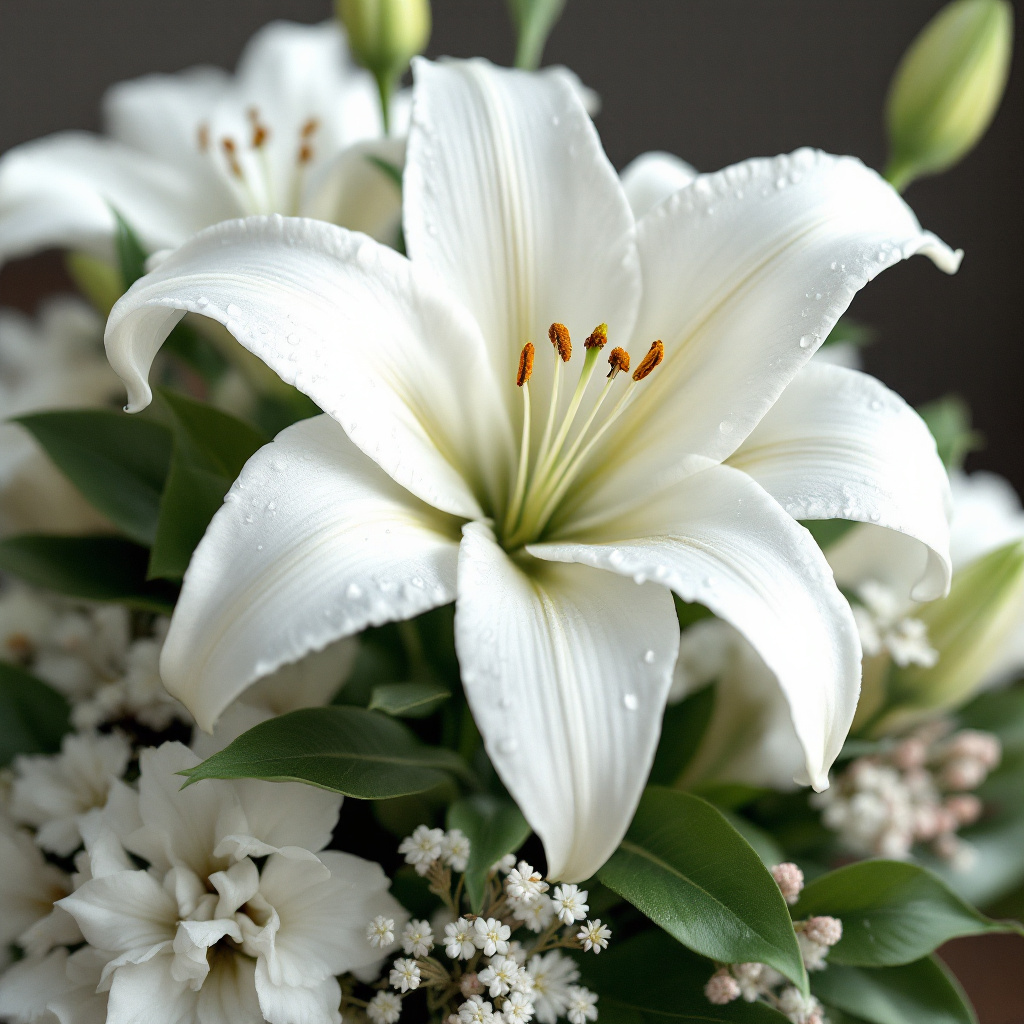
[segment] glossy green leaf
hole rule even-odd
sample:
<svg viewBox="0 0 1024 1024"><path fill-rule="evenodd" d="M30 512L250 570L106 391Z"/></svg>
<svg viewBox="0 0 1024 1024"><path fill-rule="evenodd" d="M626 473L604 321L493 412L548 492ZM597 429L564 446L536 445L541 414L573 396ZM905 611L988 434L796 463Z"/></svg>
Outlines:
<svg viewBox="0 0 1024 1024"><path fill-rule="evenodd" d="M21 535L0 541L0 569L8 571L29 583L70 597L123 604L129 608L171 614L177 595L177 587L164 581L146 581L148 550L122 538L104 535L77 537L38 535Z"/></svg>
<svg viewBox="0 0 1024 1024"><path fill-rule="evenodd" d="M483 794L477 794L454 803L449 809L447 817L447 828L458 828L470 839L471 855L465 874L467 894L474 912L482 912L487 876L492 865L509 853L517 851L531 833L531 829L514 803L510 801Z"/></svg>
<svg viewBox="0 0 1024 1024"><path fill-rule="evenodd" d="M948 939L988 932L1023 931L1018 923L991 921L957 896L934 874L914 864L894 861L872 860L849 865L814 880L807 885L793 911L794 920L818 914L839 917L843 923L843 937L831 951L830 962L852 966L874 967L906 964L925 957Z"/></svg>
<svg viewBox="0 0 1024 1024"><path fill-rule="evenodd" d="M812 991L824 1004L855 1016L869 1024L977 1024L977 1020L961 988L936 959L929 957L905 965L870 969L833 965L812 976Z"/></svg>
<svg viewBox="0 0 1024 1024"><path fill-rule="evenodd" d="M160 389L160 405L168 420L173 436L173 455L159 510L159 520L149 566L149 577L182 578L193 552L231 485L250 456L266 443L266 438L244 422L218 410L165 389Z"/></svg>
<svg viewBox="0 0 1024 1024"><path fill-rule="evenodd" d="M832 330L823 342L822 347L837 345L850 345L856 347L862 347L871 343L874 337L874 333L871 328L844 315L837 321Z"/></svg>
<svg viewBox="0 0 1024 1024"><path fill-rule="evenodd" d="M720 1007L707 1002L703 988L717 967L714 963L689 951L659 929L652 929L622 941L613 938L609 948L598 956L585 956L579 959L583 982L599 994L599 1019L602 1024L655 1024L660 1021L691 1021L710 1024L786 1024L787 1017L763 1003L750 1004L741 1000Z"/></svg>
<svg viewBox="0 0 1024 1024"><path fill-rule="evenodd" d="M61 739L70 729L70 706L65 697L47 684L16 666L0 661L0 767L6 767L16 755L32 753L54 753L60 749Z"/></svg>
<svg viewBox="0 0 1024 1024"><path fill-rule="evenodd" d="M352 797L371 801L427 791L453 775L467 775L467 768L452 750L423 745L407 727L387 716L360 708L332 706L298 710L255 726L219 752L186 773L191 784L205 778L256 778L273 781L303 782Z"/></svg>
<svg viewBox="0 0 1024 1024"><path fill-rule="evenodd" d="M30 431L54 462L90 503L131 539L143 544L151 544L156 533L160 499L170 460L171 438L167 428L148 420L105 409L92 409L36 413L16 419Z"/></svg>
<svg viewBox="0 0 1024 1024"><path fill-rule="evenodd" d="M373 688L369 705L370 710L379 710L392 716L414 718L426 717L452 696L446 685L435 681L384 683Z"/></svg>
<svg viewBox="0 0 1024 1024"><path fill-rule="evenodd" d="M715 960L731 963L756 961L768 964L797 984L806 987L806 977L788 908L774 880L753 849L714 806L691 794L652 786L646 790L624 841L598 874L599 880L629 901L686 947Z"/></svg>
<svg viewBox="0 0 1024 1024"><path fill-rule="evenodd" d="M741 815L725 809L720 809L725 818L750 845L758 855L764 865L769 868L784 862L787 858L782 848L771 834L753 823Z"/></svg>
<svg viewBox="0 0 1024 1024"><path fill-rule="evenodd" d="M948 470L959 470L970 453L984 446L984 436L972 428L970 408L963 399L955 395L949 395L918 407L917 411L924 420L935 440L940 458Z"/></svg>
<svg viewBox="0 0 1024 1024"><path fill-rule="evenodd" d="M115 248L124 291L145 274L145 265L148 255L140 240L132 227L119 211L111 207L116 222L115 239Z"/></svg>

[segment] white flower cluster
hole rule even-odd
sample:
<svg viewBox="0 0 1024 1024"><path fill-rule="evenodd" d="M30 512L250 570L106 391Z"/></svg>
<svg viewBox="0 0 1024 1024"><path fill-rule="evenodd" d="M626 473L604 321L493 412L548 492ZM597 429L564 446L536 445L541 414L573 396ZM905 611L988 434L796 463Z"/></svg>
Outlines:
<svg viewBox="0 0 1024 1024"><path fill-rule="evenodd" d="M929 643L927 627L923 621L907 614L908 606L892 589L874 580L866 580L855 590L860 602L851 605L865 656L874 656L886 651L901 668L912 664L930 668L938 662L938 653Z"/></svg>
<svg viewBox="0 0 1024 1024"><path fill-rule="evenodd" d="M761 1001L770 1004L794 1024L826 1024L821 1005L814 996L805 996L774 969L762 963L743 963L720 966L705 985L705 997L714 1005L724 1005L741 998L747 1002ZM842 937L842 922L830 916L816 916L793 923L804 964L808 972L826 969L828 952ZM803 885L803 874L796 865L788 862L772 867L772 873L788 904L796 903Z"/></svg>
<svg viewBox="0 0 1024 1024"><path fill-rule="evenodd" d="M241 1019L284 1024L341 1024L342 975L375 976L395 936L370 948L363 939L364 922L371 915L404 925L408 915L388 892L390 883L378 864L328 849L342 798L311 787L246 781L203 782L182 790L179 773L199 763L192 751L174 741L140 751L137 787L118 780L129 750L118 736L97 737L84 753L72 742L51 764L55 794L67 789L74 764L87 763L86 753L107 766L106 798L87 811L53 802L59 814L40 824L35 835L0 816L3 871L0 875L0 941L17 943L26 955L0 975L0 1016L16 1024L40 1020L77 1024L134 1019L142 1007L148 1022L196 1021L225 1024ZM47 863L40 847L70 855L83 841L70 875ZM11 808L25 810L18 791L28 777L20 776L11 790ZM37 790L29 808L41 821L46 815Z"/></svg>
<svg viewBox="0 0 1024 1024"><path fill-rule="evenodd" d="M400 1018L402 998L422 988L427 992L428 1008L443 1015L448 1024L526 1024L535 1019L542 1024L553 1024L563 1016L572 1024L597 1020L597 996L578 984L579 968L558 949L567 948L598 952L607 947L612 931L598 919L588 920L577 931L576 924L586 918L588 893L573 884L558 885L549 896L549 885L532 865L509 854L490 868L484 910L480 915L461 912L460 901L465 887L464 878L453 885L452 871L463 872L469 863L470 845L464 834L456 829L447 831L422 825L400 843L399 852L430 884L431 891L441 898L455 918L444 923L444 934L436 937L429 921L410 920L400 934L404 955L393 962L389 977L390 990L382 988L365 1006L371 1024L394 1024ZM395 940L396 921L380 915L367 924L366 939L371 948L378 948ZM538 935L528 945L512 936L521 927ZM436 946L442 948L450 965L430 955Z"/></svg>
<svg viewBox="0 0 1024 1024"><path fill-rule="evenodd" d="M169 620L157 617L147 631L133 636L130 611L117 605L90 605L61 598L20 584L9 583L0 595L0 659L22 666L66 696L72 704L72 721L77 729L88 729L129 717L152 731L165 731L175 719L191 724L191 715L163 688L158 669L159 656Z"/></svg>
<svg viewBox="0 0 1024 1024"><path fill-rule="evenodd" d="M969 870L975 860L972 847L956 834L960 828L976 821L983 810L981 800L971 791L979 787L1002 757L999 740L993 734L967 729L950 734L951 722L942 720L917 728L888 751L855 759L828 790L811 797L812 804L822 810L822 822L838 833L841 843L854 853L902 859L909 857L915 844L928 843L933 852L959 870Z"/></svg>

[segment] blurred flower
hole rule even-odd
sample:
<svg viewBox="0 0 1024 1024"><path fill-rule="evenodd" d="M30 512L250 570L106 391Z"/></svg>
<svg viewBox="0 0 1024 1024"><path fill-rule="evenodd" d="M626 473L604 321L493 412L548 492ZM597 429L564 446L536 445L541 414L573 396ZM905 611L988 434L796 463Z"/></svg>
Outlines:
<svg viewBox="0 0 1024 1024"><path fill-rule="evenodd" d="M891 85L886 111L891 153L886 175L901 192L915 178L945 170L959 161L977 144L994 117L1005 88L1011 60L1013 39L1013 9L1008 0L955 0L944 7L919 34L902 59Z"/></svg>
<svg viewBox="0 0 1024 1024"><path fill-rule="evenodd" d="M680 636L670 590L729 619L758 651L786 695L804 754L803 779L823 787L856 705L861 653L852 616L817 546L793 518L859 518L897 530L921 555L915 594L936 598L948 588L947 482L932 440L917 415L876 380L839 367L805 365L859 287L892 263L921 251L951 273L960 258L921 226L890 186L855 160L806 151L697 178L637 221L570 79L556 71L531 76L478 62L418 63L405 180L405 233L412 259L329 224L273 218L226 224L197 236L134 287L110 315L107 353L128 384L133 410L149 402L148 369L176 309L211 316L330 414L292 426L250 460L194 556L162 658L163 677L207 729L253 678L369 624L409 617L457 598L456 640L468 699L496 769L544 842L551 877L585 879L614 851L631 818L653 757ZM578 384L570 393L571 330L586 339ZM612 345L607 380L589 389L609 337L634 349ZM552 346L534 361L534 344L547 334Z"/></svg>
<svg viewBox="0 0 1024 1024"><path fill-rule="evenodd" d="M84 250L112 262L115 208L139 236L148 253L174 247L205 226L245 214L278 212L319 217L390 240L398 222L400 195L395 183L371 158L401 164L402 143L382 139L382 122L371 77L351 63L343 32L334 21L313 27L276 21L262 28L248 43L234 76L210 67L193 68L174 75L152 75L113 86L104 99L105 136L66 131L14 148L0 159L0 262L51 246Z"/></svg>
<svg viewBox="0 0 1024 1024"><path fill-rule="evenodd" d="M34 319L12 310L0 308L0 535L19 532L80 533L111 528L56 468L23 427L6 421L21 415L46 410L102 406L120 397L120 386L103 353L101 345L102 326L95 312L85 302L69 297L47 299Z"/></svg>

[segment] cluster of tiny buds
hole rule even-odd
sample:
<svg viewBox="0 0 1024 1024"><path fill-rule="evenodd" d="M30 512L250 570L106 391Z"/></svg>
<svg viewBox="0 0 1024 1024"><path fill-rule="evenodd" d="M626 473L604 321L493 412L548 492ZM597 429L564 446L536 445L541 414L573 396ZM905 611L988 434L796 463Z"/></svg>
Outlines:
<svg viewBox="0 0 1024 1024"><path fill-rule="evenodd" d="M821 1006L814 997L804 997L800 991L788 984L782 975L767 965L760 963L720 965L705 985L705 997L714 1005L725 1005L741 998L747 1002L761 1001L771 1005L795 1024L825 1024ZM826 969L828 952L842 938L842 924L839 919L827 916L814 916L793 923L804 964L808 972ZM791 905L797 902L804 883L803 873L797 865L787 862L772 867L771 873L787 903Z"/></svg>
<svg viewBox="0 0 1024 1024"><path fill-rule="evenodd" d="M916 843L929 843L933 853L958 870L968 870L974 862L974 851L956 832L978 820L983 808L980 800L972 791L982 784L1001 759L1000 742L993 734L969 729L953 732L949 720L940 720L917 728L887 750L853 760L828 791L812 796L812 804L822 810L823 824L837 832L843 845L856 853L902 859L909 857Z"/></svg>
<svg viewBox="0 0 1024 1024"><path fill-rule="evenodd" d="M463 832L422 826L401 842L399 849L408 864L429 881L431 890L445 902L451 915L439 935L428 920L412 919L401 929L399 937L403 954L392 962L387 978L377 984L379 991L365 1005L370 1024L397 1024L405 997L419 990L426 991L429 1010L440 1013L446 1024L528 1024L535 1016L544 1024L553 1024L561 1016L573 1024L586 1024L597 1019L597 996L578 984L579 970L559 949L578 949L597 954L608 946L612 931L599 919L589 920L588 892L571 883L551 887L531 864L508 854L489 869L482 914L460 912L466 878L453 882L452 871L465 871L471 847ZM396 943L396 920L380 915L370 922L365 933L370 946L385 952ZM537 934L526 946L512 935L522 927ZM452 963L448 965L438 957L440 949Z"/></svg>

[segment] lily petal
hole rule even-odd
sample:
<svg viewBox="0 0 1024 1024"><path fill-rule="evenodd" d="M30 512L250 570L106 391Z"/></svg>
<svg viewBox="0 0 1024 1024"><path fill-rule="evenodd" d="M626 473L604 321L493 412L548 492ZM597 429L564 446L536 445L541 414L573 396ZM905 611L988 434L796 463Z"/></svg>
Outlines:
<svg viewBox="0 0 1024 1024"><path fill-rule="evenodd" d="M480 59L435 65L419 59L414 65L416 83L404 181L405 238L413 260L433 268L475 316L490 347L497 372L511 385L523 345L529 341L545 346L549 324L561 321L581 340L600 322L606 322L612 339L628 337L635 321L640 285L633 218L621 186L569 75L555 68L539 74L500 69ZM544 397L553 359L536 359L534 393Z"/></svg>
<svg viewBox="0 0 1024 1024"><path fill-rule="evenodd" d="M921 227L910 209L889 184L857 160L803 149L789 156L749 161L703 176L655 208L637 225L644 283L643 311L634 335L636 350L644 352L654 338L664 340L666 358L616 428L616 439L602 466L602 504L644 491L653 492L694 469L693 455L721 461L738 447L821 343L860 288L887 267L919 252L929 256L943 271L955 272L961 257Z"/></svg>
<svg viewBox="0 0 1024 1024"><path fill-rule="evenodd" d="M795 728L805 753L807 779L817 789L827 788L829 767L839 753L853 718L859 692L861 648L850 607L838 590L827 562L812 538L751 478L729 466L713 466L686 479L623 516L592 524L577 540L530 545L527 550L538 557L582 563L669 587L685 601L700 602L738 629L770 668L788 701Z"/></svg>
<svg viewBox="0 0 1024 1024"><path fill-rule="evenodd" d="M414 616L454 599L459 523L413 498L352 444L338 425L324 415L291 426L249 460L211 523L190 564L162 654L161 671L167 689L187 706L203 729L210 730L221 712L253 681L366 626Z"/></svg>
<svg viewBox="0 0 1024 1024"><path fill-rule="evenodd" d="M188 179L154 159L119 144L84 132L63 132L16 147L0 158L0 262L27 255L50 246L84 249L106 259L112 258L115 223L112 206L127 219L149 251L175 246L206 223L204 198Z"/></svg>
<svg viewBox="0 0 1024 1024"><path fill-rule="evenodd" d="M495 768L545 846L549 876L575 882L590 876L615 850L632 818L653 758L680 637L671 596L657 585L643 586L580 566L512 561L496 543L485 524L467 524L460 553L455 627L457 648L468 701Z"/></svg>
<svg viewBox="0 0 1024 1024"><path fill-rule="evenodd" d="M141 409L152 399L147 377L155 352L187 310L220 321L238 341L342 424L350 438L398 482L434 506L468 518L482 514L478 498L506 486L513 453L511 434L478 329L464 310L425 279L406 258L362 235L321 222L272 216L222 223L199 233L133 286L112 309L105 340L110 363L127 384L131 411ZM474 402L465 402L465 380L473 380Z"/></svg>
<svg viewBox="0 0 1024 1024"><path fill-rule="evenodd" d="M639 155L624 168L620 175L622 185L634 215L638 220L665 199L694 180L698 173L692 166L670 153L658 151L651 151Z"/></svg>
<svg viewBox="0 0 1024 1024"><path fill-rule="evenodd" d="M728 462L756 479L794 518L806 520L838 518L873 523L905 535L906 542L917 548L918 571L910 597L920 601L934 600L947 594L952 573L949 551L950 485L932 436L921 418L905 401L874 378L854 370L823 364L810 364L803 368Z"/></svg>

